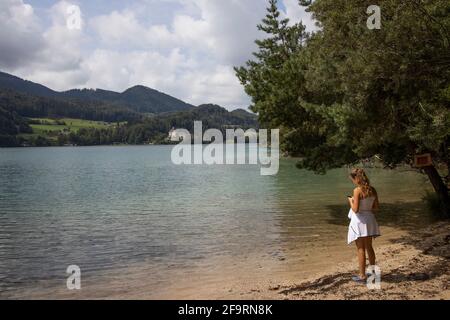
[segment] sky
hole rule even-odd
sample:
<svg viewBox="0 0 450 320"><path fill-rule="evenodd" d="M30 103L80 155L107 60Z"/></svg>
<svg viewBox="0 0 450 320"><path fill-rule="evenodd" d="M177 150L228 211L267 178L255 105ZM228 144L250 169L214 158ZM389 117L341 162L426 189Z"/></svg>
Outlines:
<svg viewBox="0 0 450 320"><path fill-rule="evenodd" d="M256 27L266 13L267 0L92 0L88 1L76 0L53 1L49 0L0 0L0 70L47 86L55 90L62 91L74 88L99 88L121 92L135 85L144 85L166 93L195 105L210 103L218 104L228 109L247 108L250 104L250 99L245 93L232 68L242 65L251 58L256 48L254 40L263 37ZM283 16L290 18L292 23L302 20L309 30L314 30L314 24L309 14L293 0L279 0L279 6Z"/></svg>

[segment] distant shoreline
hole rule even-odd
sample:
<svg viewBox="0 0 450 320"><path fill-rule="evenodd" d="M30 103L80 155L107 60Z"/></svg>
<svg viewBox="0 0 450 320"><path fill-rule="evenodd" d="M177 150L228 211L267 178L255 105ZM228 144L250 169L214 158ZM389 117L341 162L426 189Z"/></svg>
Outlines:
<svg viewBox="0 0 450 320"><path fill-rule="evenodd" d="M123 147L127 146L131 147L138 146L174 146L179 144L179 142L174 142L176 143L169 143L147 144L112 144L90 145L56 145L34 146L30 145L14 146L10 146L0 147L0 149L4 149L25 148L68 148L73 147L71 148L86 147ZM211 143L205 142L201 145L208 145ZM245 143L245 145L249 145L251 143ZM226 145L225 141L223 144ZM195 144L190 144L193 145Z"/></svg>

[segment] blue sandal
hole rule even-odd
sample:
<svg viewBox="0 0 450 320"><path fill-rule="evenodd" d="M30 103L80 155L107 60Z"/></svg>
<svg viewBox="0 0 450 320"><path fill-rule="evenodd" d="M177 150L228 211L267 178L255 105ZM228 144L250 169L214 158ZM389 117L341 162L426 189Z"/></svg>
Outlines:
<svg viewBox="0 0 450 320"><path fill-rule="evenodd" d="M354 282L362 284L366 284L367 283L367 279L363 279L358 276L353 276L352 279Z"/></svg>

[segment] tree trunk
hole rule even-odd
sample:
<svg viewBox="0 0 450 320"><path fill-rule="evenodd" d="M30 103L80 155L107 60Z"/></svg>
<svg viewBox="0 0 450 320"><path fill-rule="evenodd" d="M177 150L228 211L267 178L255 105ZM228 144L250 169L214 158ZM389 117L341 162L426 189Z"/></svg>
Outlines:
<svg viewBox="0 0 450 320"><path fill-rule="evenodd" d="M450 217L450 202L449 191L447 187L437 170L434 166L428 166L423 168L429 179L435 191L438 196L440 202L440 206L442 213L449 217Z"/></svg>

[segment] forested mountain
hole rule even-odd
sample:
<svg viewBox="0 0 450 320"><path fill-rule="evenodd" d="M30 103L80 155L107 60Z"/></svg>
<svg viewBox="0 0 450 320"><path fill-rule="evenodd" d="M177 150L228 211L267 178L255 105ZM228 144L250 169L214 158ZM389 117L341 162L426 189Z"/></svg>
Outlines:
<svg viewBox="0 0 450 320"><path fill-rule="evenodd" d="M194 121L202 121L205 130L209 128L217 128L223 131L227 128L256 128L258 124L256 115L243 110L237 110L230 112L220 106L209 104L195 107L158 91L142 86L135 86L122 93L104 90L72 90L64 92L57 92L43 86L0 72L0 146L73 144L78 145L93 145L122 143L131 144L154 143L166 143L169 131L174 127L193 130ZM65 118L104 122L118 124L103 128L85 128L73 131L54 128L36 133L32 129L37 123L30 118L41 118L60 119ZM31 137L20 135L24 133L32 133Z"/></svg>
<svg viewBox="0 0 450 320"><path fill-rule="evenodd" d="M94 104L110 104L130 109L140 113L156 113L171 112L185 110L192 108L193 106L173 97L153 89L143 86L134 86L121 93L99 89L75 89L63 92L57 92L39 84L24 80L15 76L6 73L0 72L0 89L13 90L22 93L29 94L40 97L55 98L62 100L75 100L77 103L81 101L85 103Z"/></svg>
<svg viewBox="0 0 450 320"><path fill-rule="evenodd" d="M23 93L44 97L56 97L59 93L44 86L30 81L24 80L18 77L0 71L0 89L12 90Z"/></svg>
<svg viewBox="0 0 450 320"><path fill-rule="evenodd" d="M157 114L167 112L186 110L194 107L180 100L158 91L144 86L134 86L121 93L111 91L99 90L90 90L86 89L80 90L72 90L62 93L67 98L75 98L86 101L101 101L123 106L127 107L139 113L153 113Z"/></svg>
<svg viewBox="0 0 450 320"><path fill-rule="evenodd" d="M98 121L113 122L119 122L141 119L141 115L131 109L99 101L88 101L66 100L58 98L52 98L32 95L10 90L6 90L0 89L0 106L16 112L23 117L34 118L73 118Z"/></svg>

